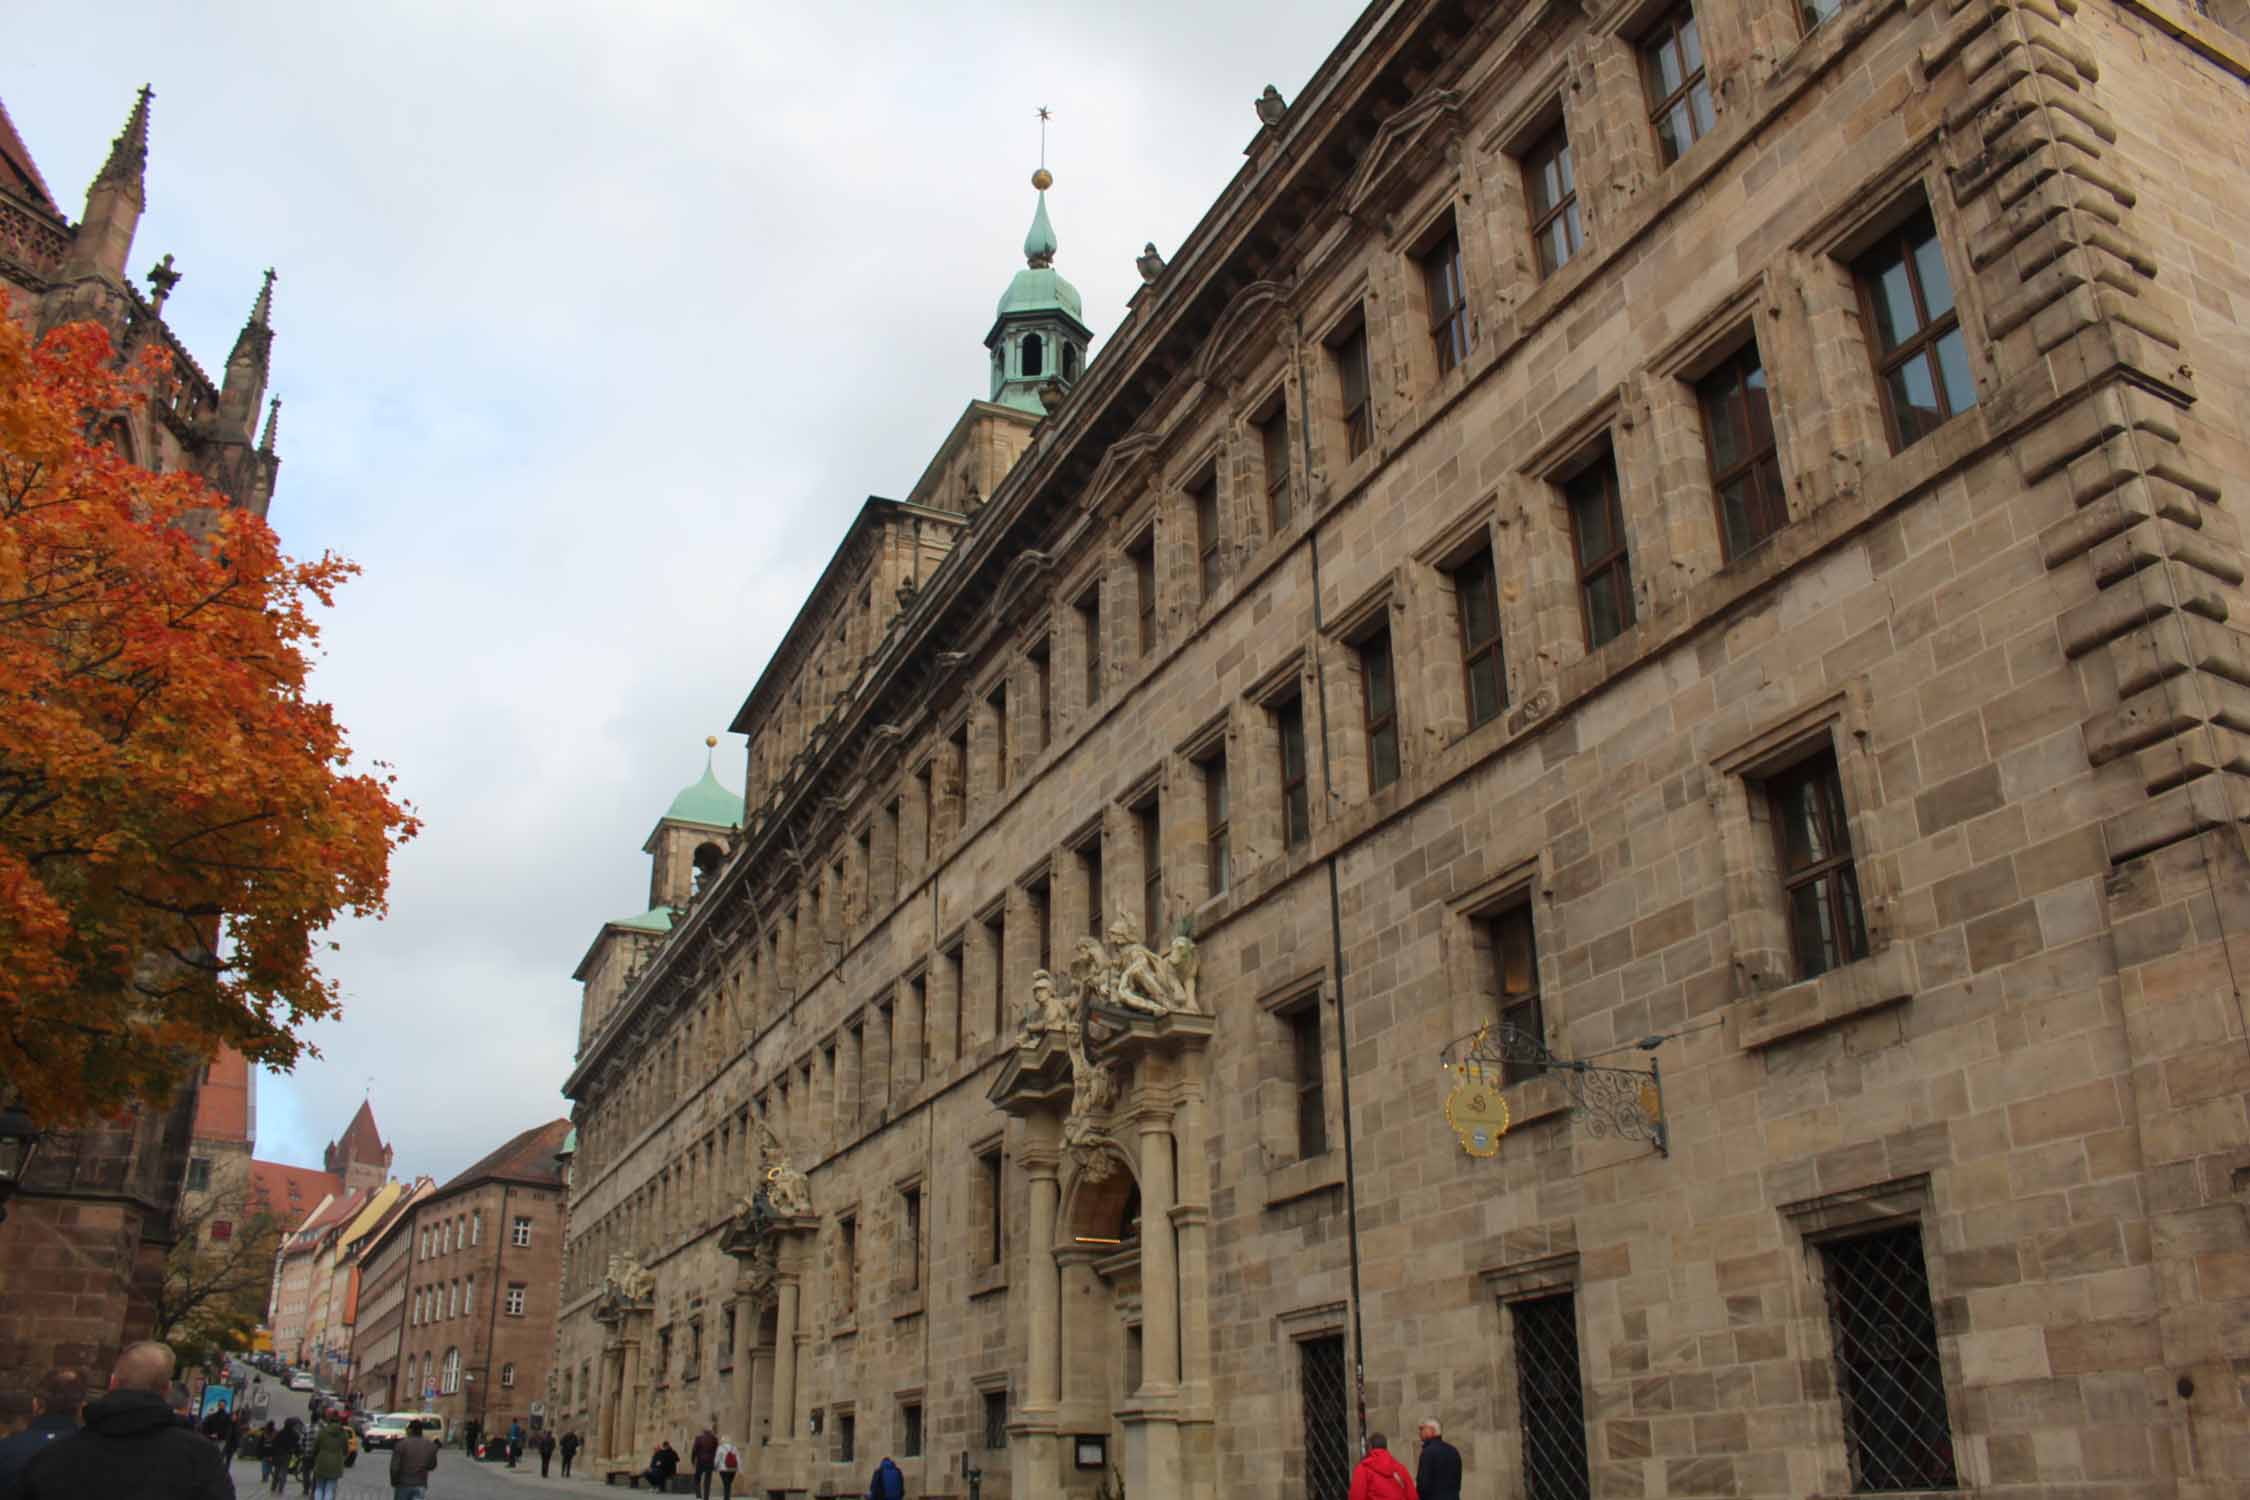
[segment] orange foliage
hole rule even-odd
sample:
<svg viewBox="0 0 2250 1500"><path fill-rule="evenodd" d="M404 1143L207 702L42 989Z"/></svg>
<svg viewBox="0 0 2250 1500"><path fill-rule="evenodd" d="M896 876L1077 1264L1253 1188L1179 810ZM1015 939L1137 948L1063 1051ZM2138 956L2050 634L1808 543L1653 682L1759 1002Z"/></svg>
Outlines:
<svg viewBox="0 0 2250 1500"><path fill-rule="evenodd" d="M305 689L316 628L308 613L357 568L329 554L307 564L281 555L274 532L188 474L150 474L92 436L148 395L165 373L156 355L121 371L99 326L70 324L33 343L0 299L0 1075L42 1124L62 1125L162 1097L224 1042L264 1065L288 1068L307 1046L296 1033L337 1008L337 989L314 963L319 935L338 915L383 913L391 851L419 828L386 769L354 775L343 728Z"/></svg>

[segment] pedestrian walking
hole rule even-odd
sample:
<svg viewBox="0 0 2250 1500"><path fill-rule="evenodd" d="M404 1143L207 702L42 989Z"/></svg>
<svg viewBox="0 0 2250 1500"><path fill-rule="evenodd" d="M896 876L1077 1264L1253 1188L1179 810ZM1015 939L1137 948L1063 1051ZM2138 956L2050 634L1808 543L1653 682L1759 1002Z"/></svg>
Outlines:
<svg viewBox="0 0 2250 1500"><path fill-rule="evenodd" d="M722 1500L731 1500L731 1491L740 1467L740 1453L730 1441L722 1440L716 1454L717 1473L722 1489Z"/></svg>
<svg viewBox="0 0 2250 1500"><path fill-rule="evenodd" d="M562 1465L561 1474L563 1478L570 1478L572 1463L581 1446L581 1440L574 1430L564 1434L559 1444Z"/></svg>
<svg viewBox="0 0 2250 1500"><path fill-rule="evenodd" d="M323 1423L310 1448L305 1466L312 1500L336 1500L336 1488L345 1468L350 1446L345 1430L341 1424L330 1418Z"/></svg>
<svg viewBox="0 0 2250 1500"><path fill-rule="evenodd" d="M426 1500L429 1477L438 1463L439 1444L424 1435L423 1423L410 1420L406 1436L393 1447L388 1478L393 1488L394 1500Z"/></svg>
<svg viewBox="0 0 2250 1500"><path fill-rule="evenodd" d="M32 1396L33 1419L24 1430L0 1441L0 1500L15 1500L22 1472L31 1460L53 1441L78 1432L81 1408L86 1404L86 1382L83 1372L73 1367L61 1366L49 1370Z"/></svg>
<svg viewBox="0 0 2250 1500"><path fill-rule="evenodd" d="M1380 1432L1370 1434L1367 1440L1367 1452L1355 1469L1350 1485L1349 1500L1419 1500L1414 1480L1404 1467L1388 1450L1386 1436Z"/></svg>
<svg viewBox="0 0 2250 1500"><path fill-rule="evenodd" d="M276 1495L284 1494L289 1477L299 1458L303 1442L302 1426L298 1418L291 1417L286 1420L269 1445L269 1459L267 1481L270 1492Z"/></svg>
<svg viewBox="0 0 2250 1500"><path fill-rule="evenodd" d="M511 1424L506 1440L507 1467L511 1469L515 1468L524 1450L526 1438L524 1429L519 1421Z"/></svg>
<svg viewBox="0 0 2250 1500"><path fill-rule="evenodd" d="M868 1500L903 1500L904 1490L903 1474L892 1458L886 1455L876 1467L866 1494Z"/></svg>
<svg viewBox="0 0 2250 1500"><path fill-rule="evenodd" d="M709 1423L694 1439L691 1446L691 1456L697 1500L710 1500L719 1439Z"/></svg>
<svg viewBox="0 0 2250 1500"><path fill-rule="evenodd" d="M536 1443L541 1465L541 1477L548 1477L551 1460L556 1446L556 1439L551 1429L542 1429Z"/></svg>
<svg viewBox="0 0 2250 1500"><path fill-rule="evenodd" d="M1415 1480L1421 1500L1461 1500L1462 1462L1459 1451L1443 1439L1441 1425L1435 1418L1426 1417L1419 1426L1420 1445Z"/></svg>
<svg viewBox="0 0 2250 1500"><path fill-rule="evenodd" d="M84 1425L78 1432L53 1438L25 1463L17 1491L20 1500L88 1500L92 1497L132 1495L139 1500L231 1500L232 1490L218 1447L177 1420L167 1399L177 1358L163 1343L141 1342L127 1346L111 1372L109 1392L84 1408Z"/></svg>

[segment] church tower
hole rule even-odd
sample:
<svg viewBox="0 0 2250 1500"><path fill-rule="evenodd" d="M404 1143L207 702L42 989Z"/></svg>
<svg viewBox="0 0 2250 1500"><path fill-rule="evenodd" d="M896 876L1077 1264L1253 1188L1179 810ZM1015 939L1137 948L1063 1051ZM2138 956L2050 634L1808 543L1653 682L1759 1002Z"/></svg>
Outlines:
<svg viewBox="0 0 2250 1500"><path fill-rule="evenodd" d="M1092 334L1083 322L1081 300L1077 289L1052 268L1059 244L1046 211L1045 192L1054 179L1043 165L1030 179L1038 195L1034 218L1023 245L1027 268L1017 273L997 306L996 319L984 343L991 352L991 401L1042 417L1048 408L1038 392L1053 381L1066 388L1082 375Z"/></svg>

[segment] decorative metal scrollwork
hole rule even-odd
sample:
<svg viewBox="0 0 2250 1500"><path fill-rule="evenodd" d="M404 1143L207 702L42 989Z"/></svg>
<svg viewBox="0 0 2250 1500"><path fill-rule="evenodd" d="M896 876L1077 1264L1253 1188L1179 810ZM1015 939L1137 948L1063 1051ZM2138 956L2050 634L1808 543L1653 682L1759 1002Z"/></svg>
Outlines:
<svg viewBox="0 0 2250 1500"><path fill-rule="evenodd" d="M1604 1065L1554 1054L1540 1037L1507 1024L1487 1025L1447 1044L1441 1053L1441 1066L1462 1080L1448 1104L1448 1113L1471 1155L1491 1155L1508 1126L1508 1108L1496 1098L1499 1089L1537 1074L1552 1078L1573 1101L1574 1112L1590 1135L1649 1141L1661 1155L1669 1155L1659 1067L1653 1051L1665 1038L1649 1037L1635 1045L1650 1053L1647 1070Z"/></svg>

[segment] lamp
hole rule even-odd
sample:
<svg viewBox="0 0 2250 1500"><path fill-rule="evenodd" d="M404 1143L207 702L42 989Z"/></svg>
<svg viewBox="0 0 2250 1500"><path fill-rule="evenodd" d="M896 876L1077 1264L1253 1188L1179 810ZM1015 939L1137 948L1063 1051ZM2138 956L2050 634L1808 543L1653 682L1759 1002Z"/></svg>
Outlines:
<svg viewBox="0 0 2250 1500"><path fill-rule="evenodd" d="M5 1219L7 1201L14 1196L27 1172L42 1135L30 1118L18 1107L12 1104L0 1112L0 1221Z"/></svg>

